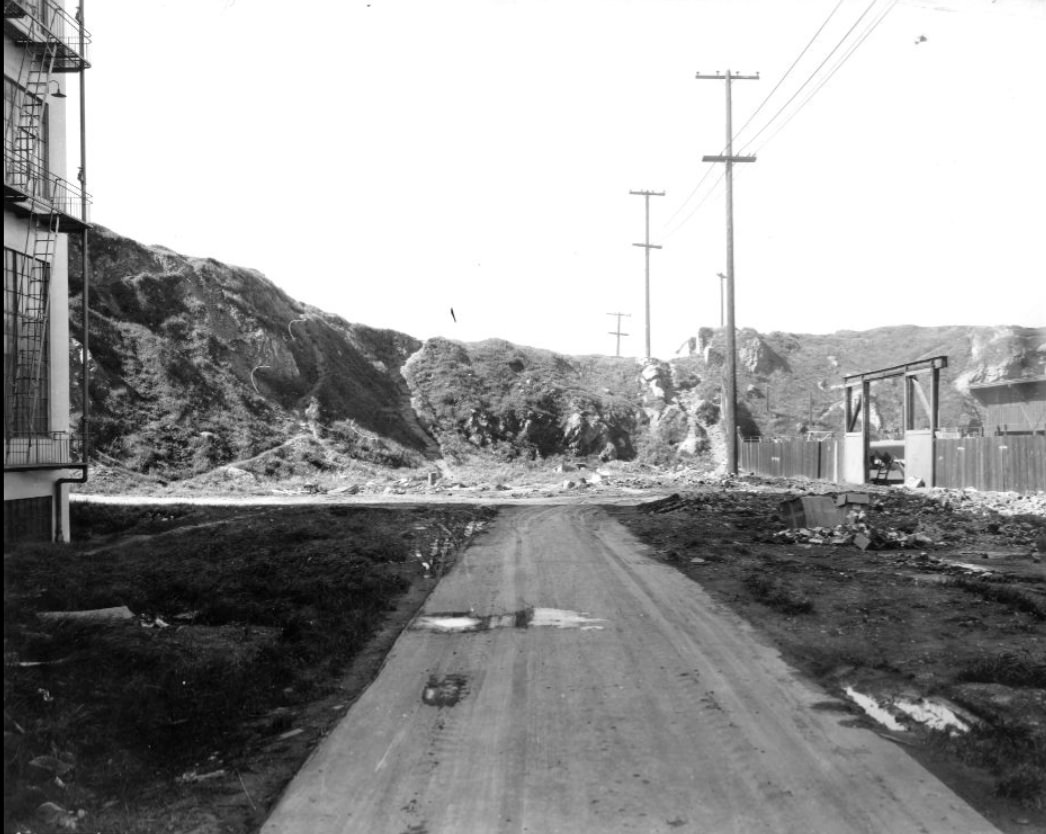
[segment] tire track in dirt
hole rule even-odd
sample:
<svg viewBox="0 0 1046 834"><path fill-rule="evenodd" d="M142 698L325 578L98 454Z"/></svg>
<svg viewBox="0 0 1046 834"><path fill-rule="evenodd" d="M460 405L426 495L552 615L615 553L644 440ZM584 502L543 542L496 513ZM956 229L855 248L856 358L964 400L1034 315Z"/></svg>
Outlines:
<svg viewBox="0 0 1046 834"><path fill-rule="evenodd" d="M883 832L992 832L993 828L892 744L813 708L826 695L803 682L741 620L713 603L699 587L646 557L643 547L601 511L589 506L505 510L489 533L469 549L428 600L425 614L471 610L491 626L485 630L447 634L413 628L402 635L380 676L304 769L263 828L263 834L304 831L349 834L563 832L686 831L869 834ZM508 614L527 606L561 606L575 627L523 627ZM434 675L436 683L456 674L470 678L454 705L438 709L424 702L423 685Z"/></svg>

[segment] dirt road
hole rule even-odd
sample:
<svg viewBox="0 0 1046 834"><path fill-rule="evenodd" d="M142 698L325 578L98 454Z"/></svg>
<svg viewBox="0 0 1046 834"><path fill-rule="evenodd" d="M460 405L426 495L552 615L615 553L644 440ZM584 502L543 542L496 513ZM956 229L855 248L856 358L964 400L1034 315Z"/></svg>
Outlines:
<svg viewBox="0 0 1046 834"><path fill-rule="evenodd" d="M997 830L892 743L866 729L846 726L848 716L834 701L798 677L740 620L674 571L647 558L635 538L596 507L505 508L495 526L466 552L395 646L378 678L302 769L262 829L263 833L467 834L581 832L892 832L985 832Z"/></svg>

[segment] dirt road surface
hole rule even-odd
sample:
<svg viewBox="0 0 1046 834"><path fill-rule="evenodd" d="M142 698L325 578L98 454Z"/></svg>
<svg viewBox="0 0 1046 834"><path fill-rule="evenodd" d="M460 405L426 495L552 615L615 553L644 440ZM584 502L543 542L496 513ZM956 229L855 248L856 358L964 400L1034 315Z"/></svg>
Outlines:
<svg viewBox="0 0 1046 834"><path fill-rule="evenodd" d="M865 728L846 725L849 717L828 695L801 679L739 619L673 570L652 561L631 534L595 506L506 507L495 526L467 550L396 644L378 678L308 761L263 826L262 833L450 834L630 832L872 832L948 834L997 830L890 741Z"/></svg>

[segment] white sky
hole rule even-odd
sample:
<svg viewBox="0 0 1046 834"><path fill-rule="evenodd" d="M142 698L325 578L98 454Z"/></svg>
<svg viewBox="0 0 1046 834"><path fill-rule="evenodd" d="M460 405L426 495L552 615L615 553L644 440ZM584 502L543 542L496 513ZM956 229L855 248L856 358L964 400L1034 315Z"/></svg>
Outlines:
<svg viewBox="0 0 1046 834"><path fill-rule="evenodd" d="M700 162L725 146L724 83L695 80L695 73L730 69L762 79L734 82L734 129L741 128L840 0L97 0L85 4L93 41L88 77L88 188L94 194L93 220L143 242L259 269L291 296L359 323L468 341L494 337L571 353L614 353L613 312L626 312L623 354L643 352L643 199L628 190L667 190L651 202L653 353L668 357L701 325L719 325L719 272L725 269L724 186L708 192L723 168ZM735 168L737 323L766 331L826 332L895 324L1046 325L1046 0L876 0L864 23L893 9L808 105L775 136L775 131L847 50L848 41L755 144L759 162ZM739 138L735 153L805 81L869 4L845 0L803 60ZM685 203L709 167L717 168Z"/></svg>

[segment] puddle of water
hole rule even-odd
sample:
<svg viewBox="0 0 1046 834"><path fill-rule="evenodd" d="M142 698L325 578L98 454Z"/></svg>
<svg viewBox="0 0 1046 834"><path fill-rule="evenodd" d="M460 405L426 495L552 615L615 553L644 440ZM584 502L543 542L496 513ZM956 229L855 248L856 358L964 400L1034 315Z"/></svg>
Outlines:
<svg viewBox="0 0 1046 834"><path fill-rule="evenodd" d="M895 702L896 706L918 722L936 730L954 731L962 733L969 731L970 726L947 707L931 700L924 699L917 702L901 699Z"/></svg>
<svg viewBox="0 0 1046 834"><path fill-rule="evenodd" d="M579 628L583 630L602 630L604 626L596 624L605 622L604 619L588 617L587 612L578 612L549 608L533 608L529 625L538 627Z"/></svg>
<svg viewBox="0 0 1046 834"><path fill-rule="evenodd" d="M420 616L411 626L411 630L423 630L438 633L469 633L504 628L526 629L532 627L552 627L562 629L603 630L605 619L589 617L588 613L559 609L535 607L504 614L478 616L470 612L447 612Z"/></svg>
<svg viewBox="0 0 1046 834"><path fill-rule="evenodd" d="M879 705L877 701L870 697L860 693L848 686L843 691L872 718L890 730L899 731L905 731L907 728L896 720L893 715Z"/></svg>
<svg viewBox="0 0 1046 834"><path fill-rule="evenodd" d="M476 631L480 629L484 622L481 618L465 614L438 614L419 617L412 628L440 633L454 633Z"/></svg>
<svg viewBox="0 0 1046 834"><path fill-rule="evenodd" d="M906 731L910 728L899 721L894 711L899 711L913 721L935 730L964 733L970 730L970 724L959 717L948 707L932 699L925 698L917 700L901 697L891 698L884 704L847 686L844 692L871 717L886 728L895 731Z"/></svg>
<svg viewBox="0 0 1046 834"><path fill-rule="evenodd" d="M948 560L946 560L949 565L960 568L978 574L989 574L993 573L993 570L976 565L962 562L955 562Z"/></svg>

